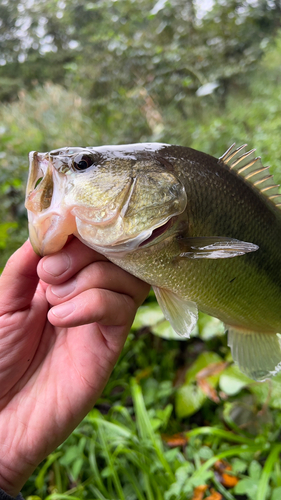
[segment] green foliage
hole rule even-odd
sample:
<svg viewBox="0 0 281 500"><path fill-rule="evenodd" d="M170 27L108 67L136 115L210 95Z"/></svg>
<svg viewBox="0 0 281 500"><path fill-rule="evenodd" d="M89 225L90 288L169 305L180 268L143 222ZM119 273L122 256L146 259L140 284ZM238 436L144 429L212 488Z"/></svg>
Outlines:
<svg viewBox="0 0 281 500"><path fill-rule="evenodd" d="M207 398L206 394L204 392L196 382L196 378L199 372L213 363L215 364L221 362L222 360L220 356L213 352L205 352L200 354L194 363L189 368L186 373L184 383L178 390L176 395L175 406L176 413L179 418L186 417L193 414L201 408ZM206 381L213 389L217 384L220 377L216 374L205 377Z"/></svg>
<svg viewBox="0 0 281 500"><path fill-rule="evenodd" d="M165 411L159 413L156 409L147 410L140 385L133 378L130 385L133 407L113 406L105 417L97 409L92 410L76 430L58 450L49 456L42 467L36 471L26 486L26 494L33 483L33 495L50 500L67 498L108 499L116 498L120 499L143 500L147 499L180 500L191 499L195 488L206 484L206 495L214 488L220 491L226 499L234 500L236 494L243 494L248 500L265 500L270 491L274 499L280 490L280 457L281 445L275 443L274 436L259 436L254 439L246 436L242 429L237 432L226 431L222 427L199 427L182 434L185 438L180 446L172 447L167 445L169 438L164 440L159 431L166 430L170 417L171 409L168 404ZM214 465L226 459L232 466L232 474L239 479L235 487L227 489L221 484ZM259 460L266 462L263 469Z"/></svg>

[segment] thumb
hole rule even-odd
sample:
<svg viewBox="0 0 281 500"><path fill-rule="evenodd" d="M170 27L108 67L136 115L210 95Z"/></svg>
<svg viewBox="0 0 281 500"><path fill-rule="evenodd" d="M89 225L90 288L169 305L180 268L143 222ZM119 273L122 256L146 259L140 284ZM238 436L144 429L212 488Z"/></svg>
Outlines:
<svg viewBox="0 0 281 500"><path fill-rule="evenodd" d="M36 270L40 257L35 254L29 241L26 241L9 259L4 269L0 279L0 296L1 300L0 307L0 314L9 313L13 312L19 309L23 309L29 305L33 297L39 280Z"/></svg>

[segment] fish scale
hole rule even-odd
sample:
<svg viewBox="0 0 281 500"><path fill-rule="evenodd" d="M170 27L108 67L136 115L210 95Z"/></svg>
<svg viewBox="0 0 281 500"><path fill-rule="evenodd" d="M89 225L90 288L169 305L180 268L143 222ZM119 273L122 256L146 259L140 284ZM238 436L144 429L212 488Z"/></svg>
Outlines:
<svg viewBox="0 0 281 500"><path fill-rule="evenodd" d="M222 320L225 324L233 357L244 373L256 380L263 380L276 374L281 368L281 284L281 211L279 207L281 200L278 188L254 151L243 152L245 145L235 149L233 144L220 159L186 147L152 143L121 146L107 146L92 148L64 148L48 153L30 153L30 173L27 187L26 206L28 210L31 241L35 250L42 255L60 250L71 233L119 266L152 285L160 306L176 332L187 337L196 323L198 309Z"/></svg>

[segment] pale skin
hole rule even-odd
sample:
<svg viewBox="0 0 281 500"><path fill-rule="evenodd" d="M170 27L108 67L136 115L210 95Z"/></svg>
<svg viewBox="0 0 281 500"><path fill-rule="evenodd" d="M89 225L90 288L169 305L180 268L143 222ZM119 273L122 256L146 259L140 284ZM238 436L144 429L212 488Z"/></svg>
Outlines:
<svg viewBox="0 0 281 500"><path fill-rule="evenodd" d="M16 496L36 466L68 436L97 401L121 352L137 309L148 293L149 286L119 268L74 238L59 253L39 259L28 241L9 259L0 279L0 487L12 496Z"/></svg>

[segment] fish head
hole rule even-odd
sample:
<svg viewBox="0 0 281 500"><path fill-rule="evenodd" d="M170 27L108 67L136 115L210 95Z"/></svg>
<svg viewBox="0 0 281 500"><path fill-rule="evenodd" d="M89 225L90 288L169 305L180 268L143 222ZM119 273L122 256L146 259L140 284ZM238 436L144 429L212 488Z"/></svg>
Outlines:
<svg viewBox="0 0 281 500"><path fill-rule="evenodd" d="M160 150L167 145L145 144L125 146L108 146L92 148L63 148L46 153L30 152L30 167L26 195L26 207L28 211L30 240L35 251L41 255L46 255L60 250L66 242L69 235L73 234L90 247L107 254L120 254L131 251L143 245L151 243L152 234L163 235L170 225L173 218L184 211L187 201L184 187L173 171L173 167L166 162L161 161Z"/></svg>

